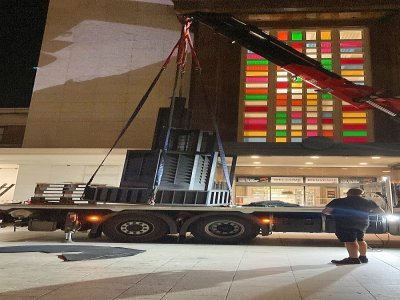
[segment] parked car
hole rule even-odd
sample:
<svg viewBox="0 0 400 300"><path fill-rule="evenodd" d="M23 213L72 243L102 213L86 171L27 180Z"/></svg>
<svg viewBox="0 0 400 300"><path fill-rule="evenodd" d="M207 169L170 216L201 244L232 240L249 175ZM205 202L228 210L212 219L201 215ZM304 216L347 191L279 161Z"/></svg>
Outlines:
<svg viewBox="0 0 400 300"><path fill-rule="evenodd" d="M271 200L269 201L263 201L253 202L242 206L250 206L267 207L299 207L300 205L292 203L290 203L278 200Z"/></svg>

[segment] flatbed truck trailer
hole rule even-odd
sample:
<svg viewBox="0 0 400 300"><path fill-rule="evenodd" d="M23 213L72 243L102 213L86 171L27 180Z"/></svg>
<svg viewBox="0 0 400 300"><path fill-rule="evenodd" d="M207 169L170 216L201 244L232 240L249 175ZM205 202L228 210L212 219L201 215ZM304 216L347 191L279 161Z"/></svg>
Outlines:
<svg viewBox="0 0 400 300"><path fill-rule="evenodd" d="M26 226L31 231L54 231L58 229L64 230L68 236L74 231L89 231L89 237L94 238L98 237L103 233L114 242L153 242L169 234L177 234L182 239L190 233L201 242L218 244L247 242L260 234L266 236L276 232L307 232L314 233L335 231L335 223L332 218L321 213L322 207L249 207L238 206L220 207L172 206L157 205L153 206L136 204L98 204L84 204L66 205L58 204L34 205L20 204L0 205L2 217L1 227L10 226ZM378 234L389 232L393 234L398 234L399 228L398 221L383 215L370 215L370 226L366 232ZM390 214L391 218L399 214Z"/></svg>
<svg viewBox="0 0 400 300"><path fill-rule="evenodd" d="M90 237L98 237L103 233L115 242L153 242L168 234L178 234L181 238L190 233L202 242L217 243L238 243L250 240L259 234L268 235L274 232L335 232L335 222L331 217L321 214L323 207L268 207L236 206L231 204L230 191L226 186L216 186L214 181L218 160L222 156L221 151L214 151L217 139L214 133L191 130L184 126L182 115L185 105L183 99L172 97L172 105L168 111L169 117L160 113L152 148L148 151L128 151L120 187L94 186L87 185L84 192L83 203L76 203L62 199L57 202L48 202L44 199L34 197L29 204L0 204L0 227L11 226L27 226L30 231L51 231L59 229L64 230L70 238L72 231L88 231ZM367 86L359 86L323 68L321 64L298 52L259 29L227 15L194 13L182 19L197 20L213 28L216 32L228 37L256 53L263 56L314 86L322 92L332 94L360 109L373 108L383 111L395 120L399 121L400 101L396 98L380 98L375 89ZM385 233L400 234L399 215L390 198L387 209L388 215L371 215L368 233ZM234 173L235 159L232 159L230 179L225 176L227 186ZM149 199L153 200L155 205L149 205ZM185 41L190 36L185 32ZM174 117L176 108L179 113Z"/></svg>

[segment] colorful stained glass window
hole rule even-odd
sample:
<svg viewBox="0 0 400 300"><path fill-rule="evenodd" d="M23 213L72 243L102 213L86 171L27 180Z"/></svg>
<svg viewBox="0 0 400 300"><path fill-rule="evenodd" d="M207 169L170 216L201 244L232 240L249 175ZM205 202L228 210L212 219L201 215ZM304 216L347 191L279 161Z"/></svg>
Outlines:
<svg viewBox="0 0 400 300"><path fill-rule="evenodd" d="M282 68L273 64L256 54L248 50L246 60L244 96L243 141L248 142L301 142L303 138L318 136L328 137L338 142L363 142L370 141L367 113L337 99L330 94L318 92L315 87L299 78L294 78ZM317 30L285 30L271 31L270 33L296 50L310 57L319 61L324 69L332 71L357 84L364 84L367 75L365 67L364 40L364 29L319 29Z"/></svg>

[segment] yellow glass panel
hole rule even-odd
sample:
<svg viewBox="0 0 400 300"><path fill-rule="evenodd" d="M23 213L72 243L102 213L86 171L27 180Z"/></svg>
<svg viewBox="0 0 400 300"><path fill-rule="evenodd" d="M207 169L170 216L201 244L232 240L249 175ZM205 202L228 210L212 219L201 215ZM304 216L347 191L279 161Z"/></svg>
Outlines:
<svg viewBox="0 0 400 300"><path fill-rule="evenodd" d="M344 75L364 75L364 70L345 70L341 71L341 74Z"/></svg>
<svg viewBox="0 0 400 300"><path fill-rule="evenodd" d="M302 136L302 131L292 131L291 134L291 136Z"/></svg>
<svg viewBox="0 0 400 300"><path fill-rule="evenodd" d="M268 88L268 83L246 83L245 86L247 88Z"/></svg>
<svg viewBox="0 0 400 300"><path fill-rule="evenodd" d="M364 112L343 112L343 118L364 118L366 117L366 113Z"/></svg>
<svg viewBox="0 0 400 300"><path fill-rule="evenodd" d="M340 56L342 58L363 58L363 53L341 53Z"/></svg>
<svg viewBox="0 0 400 300"><path fill-rule="evenodd" d="M347 40L362 39L362 31L360 30L341 30L340 33L340 39L343 40Z"/></svg>
<svg viewBox="0 0 400 300"><path fill-rule="evenodd" d="M276 140L276 142L285 142L288 140L286 138L282 137L277 137Z"/></svg>
<svg viewBox="0 0 400 300"><path fill-rule="evenodd" d="M267 106L267 101L245 101L245 106Z"/></svg>
<svg viewBox="0 0 400 300"><path fill-rule="evenodd" d="M333 124L323 124L322 127L323 130L333 130Z"/></svg>
<svg viewBox="0 0 400 300"><path fill-rule="evenodd" d="M343 119L343 124L365 124L367 123L366 119L358 119L354 118L351 118L347 119Z"/></svg>
<svg viewBox="0 0 400 300"><path fill-rule="evenodd" d="M291 125L291 129L294 130L302 130L302 125Z"/></svg>
<svg viewBox="0 0 400 300"><path fill-rule="evenodd" d="M286 130L287 129L287 125L276 125L276 130Z"/></svg>
<svg viewBox="0 0 400 300"><path fill-rule="evenodd" d="M317 118L318 116L318 114L314 112L310 113L308 113L305 115L309 118Z"/></svg>
<svg viewBox="0 0 400 300"><path fill-rule="evenodd" d="M302 87L302 83L300 82L301 83L294 82L290 85L294 88L301 88Z"/></svg>
<svg viewBox="0 0 400 300"><path fill-rule="evenodd" d="M316 40L317 33L314 31L307 31L306 34L306 40Z"/></svg>
<svg viewBox="0 0 400 300"><path fill-rule="evenodd" d="M332 54L330 53L322 53L321 56L321 58L332 58Z"/></svg>
<svg viewBox="0 0 400 300"><path fill-rule="evenodd" d="M247 118L265 118L267 117L267 113L252 113L248 112L250 113L246 113L243 115Z"/></svg>
<svg viewBox="0 0 400 300"><path fill-rule="evenodd" d="M277 82L285 82L289 81L288 77L287 76L285 77L277 77L276 81L277 79Z"/></svg>
<svg viewBox="0 0 400 300"><path fill-rule="evenodd" d="M333 101L329 100L326 100L322 101L322 104L326 106L330 106L333 105Z"/></svg>
<svg viewBox="0 0 400 300"><path fill-rule="evenodd" d="M323 106L322 109L322 111L333 111L333 106Z"/></svg>
<svg viewBox="0 0 400 300"><path fill-rule="evenodd" d="M302 111L302 107L300 106L293 106L291 109L291 111L295 112Z"/></svg>
<svg viewBox="0 0 400 300"><path fill-rule="evenodd" d="M302 89L292 89L291 92L297 94L295 93L300 94L303 92Z"/></svg>
<svg viewBox="0 0 400 300"><path fill-rule="evenodd" d="M299 94L294 94L290 97L293 99L298 99L296 100L303 99L303 95Z"/></svg>
<svg viewBox="0 0 400 300"><path fill-rule="evenodd" d="M332 39L331 35L331 31L321 31L321 40L330 40Z"/></svg>
<svg viewBox="0 0 400 300"><path fill-rule="evenodd" d="M352 77L346 76L342 76L345 78L350 81L364 81L365 78L363 77L356 77L350 76Z"/></svg>
<svg viewBox="0 0 400 300"><path fill-rule="evenodd" d="M317 49L315 48L307 48L306 51L306 53L316 53L317 51Z"/></svg>
<svg viewBox="0 0 400 300"><path fill-rule="evenodd" d="M307 125L306 129L307 127L307 130L318 130L318 125Z"/></svg>
<svg viewBox="0 0 400 300"><path fill-rule="evenodd" d="M265 131L245 131L244 134L244 136L249 137L264 136L264 137L268 135L267 134Z"/></svg>
<svg viewBox="0 0 400 300"><path fill-rule="evenodd" d="M268 76L268 72L263 72L259 71L259 72L248 71L247 73L246 71L246 76L250 77L265 76L265 77Z"/></svg>
<svg viewBox="0 0 400 300"><path fill-rule="evenodd" d="M309 101L308 99L307 104L307 105L312 106L316 106L317 105L317 101Z"/></svg>
<svg viewBox="0 0 400 300"><path fill-rule="evenodd" d="M277 74L278 78L280 76L288 76L288 73L285 71L278 71Z"/></svg>
<svg viewBox="0 0 400 300"><path fill-rule="evenodd" d="M318 111L318 107L316 106L309 106L308 108L307 106L307 111Z"/></svg>
<svg viewBox="0 0 400 300"><path fill-rule="evenodd" d="M317 99L318 95L316 94L307 94L307 99L313 100Z"/></svg>
<svg viewBox="0 0 400 300"><path fill-rule="evenodd" d="M276 107L276 111L287 111L287 107L285 106L286 107L281 106L277 106L279 107Z"/></svg>

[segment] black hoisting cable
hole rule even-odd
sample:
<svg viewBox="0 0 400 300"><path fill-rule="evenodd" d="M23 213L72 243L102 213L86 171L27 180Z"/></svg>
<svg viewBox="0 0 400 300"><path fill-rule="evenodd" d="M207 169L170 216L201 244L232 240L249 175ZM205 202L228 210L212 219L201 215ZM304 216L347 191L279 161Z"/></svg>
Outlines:
<svg viewBox="0 0 400 300"><path fill-rule="evenodd" d="M166 151L168 150L169 145L169 141L172 129L173 118L173 114L175 109L175 100L176 92L178 85L178 83L180 80L179 95L182 96L182 83L183 77L186 58L187 46L187 41L190 36L189 30L191 23L191 19L184 19L182 27L180 40L178 42L179 45L178 48L177 65L175 75L174 83L172 91L172 95L169 110L168 122L167 126L167 130L162 151L160 157L160 161L156 173L155 185L154 183L152 195L148 200L148 204L154 205L157 192L161 182L164 170L165 158Z"/></svg>
<svg viewBox="0 0 400 300"><path fill-rule="evenodd" d="M82 199L86 198L85 197L86 191L89 186L92 182L105 161L115 147L138 114L148 98L148 97L161 76L163 72L166 68L174 52L179 45L179 40L172 50L158 73L141 99L133 112L123 128L116 139L106 155L93 174L85 186L84 192L82 195Z"/></svg>

